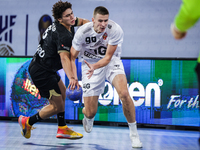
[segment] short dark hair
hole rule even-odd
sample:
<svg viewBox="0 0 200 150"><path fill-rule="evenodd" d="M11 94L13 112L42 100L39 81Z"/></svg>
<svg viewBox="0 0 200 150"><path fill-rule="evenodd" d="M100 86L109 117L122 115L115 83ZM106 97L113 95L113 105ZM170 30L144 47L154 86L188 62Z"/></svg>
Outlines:
<svg viewBox="0 0 200 150"><path fill-rule="evenodd" d="M95 15L98 14L105 15L109 15L109 11L107 10L108 9L102 6L97 6L99 7L96 7L93 13L93 17L97 16Z"/></svg>
<svg viewBox="0 0 200 150"><path fill-rule="evenodd" d="M62 2L61 0L59 1L53 5L52 10L54 19L57 20L60 18L62 18L62 14L66 9L70 8L71 9L72 8L72 4L66 1L67 2Z"/></svg>

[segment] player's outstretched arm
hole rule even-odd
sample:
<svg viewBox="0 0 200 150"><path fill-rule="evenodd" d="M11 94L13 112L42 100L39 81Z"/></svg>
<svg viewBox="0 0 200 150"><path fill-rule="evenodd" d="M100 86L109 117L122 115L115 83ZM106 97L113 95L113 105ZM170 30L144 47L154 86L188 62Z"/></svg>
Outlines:
<svg viewBox="0 0 200 150"><path fill-rule="evenodd" d="M89 20L82 18L78 18L78 22L77 26L80 26L88 22L91 22Z"/></svg>

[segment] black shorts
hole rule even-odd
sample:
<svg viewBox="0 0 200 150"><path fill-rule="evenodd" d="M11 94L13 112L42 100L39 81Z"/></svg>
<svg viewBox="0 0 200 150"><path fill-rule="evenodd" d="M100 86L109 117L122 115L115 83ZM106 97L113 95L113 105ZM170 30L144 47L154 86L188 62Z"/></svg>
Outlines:
<svg viewBox="0 0 200 150"><path fill-rule="evenodd" d="M40 93L41 96L45 98L50 99L52 95L59 96L61 95L61 93L60 89L58 85L59 80L60 82L60 77L57 72L51 72L46 70L37 64L37 62L32 61L30 64L28 69L32 80L34 84L38 89Z"/></svg>

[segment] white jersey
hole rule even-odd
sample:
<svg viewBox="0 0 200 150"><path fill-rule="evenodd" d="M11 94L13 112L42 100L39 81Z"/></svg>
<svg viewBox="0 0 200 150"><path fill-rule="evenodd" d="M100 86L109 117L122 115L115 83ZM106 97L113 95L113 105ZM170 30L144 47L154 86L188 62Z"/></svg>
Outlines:
<svg viewBox="0 0 200 150"><path fill-rule="evenodd" d="M101 33L96 33L94 30L93 26L93 22L90 22L83 25L79 28L75 34L74 38L72 42L72 46L76 49L74 50L80 51L79 59L81 59L81 61L85 60L93 61L91 60L97 61L101 59L105 56L108 44L111 45L118 45L116 50L113 55L113 57L119 57L120 59L121 51L121 47L123 40L123 31L119 25L113 21L111 20L109 20L106 29Z"/></svg>

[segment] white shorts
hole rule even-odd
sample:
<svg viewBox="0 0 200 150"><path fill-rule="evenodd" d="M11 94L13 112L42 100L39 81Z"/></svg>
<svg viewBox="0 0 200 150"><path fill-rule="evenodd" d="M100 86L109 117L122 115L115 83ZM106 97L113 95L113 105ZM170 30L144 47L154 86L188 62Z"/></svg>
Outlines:
<svg viewBox="0 0 200 150"><path fill-rule="evenodd" d="M90 79L88 79L88 75L86 73L88 72L89 68L83 61L82 64L82 83L83 93L83 97L96 96L98 96L104 92L105 84L105 80L106 80L112 84L112 82L115 76L119 74L125 74L125 73L124 69L123 64L120 58L115 58L117 57L113 58L112 58L109 64L106 66L95 70L93 74ZM87 61L92 64L96 62L93 61L93 62Z"/></svg>

